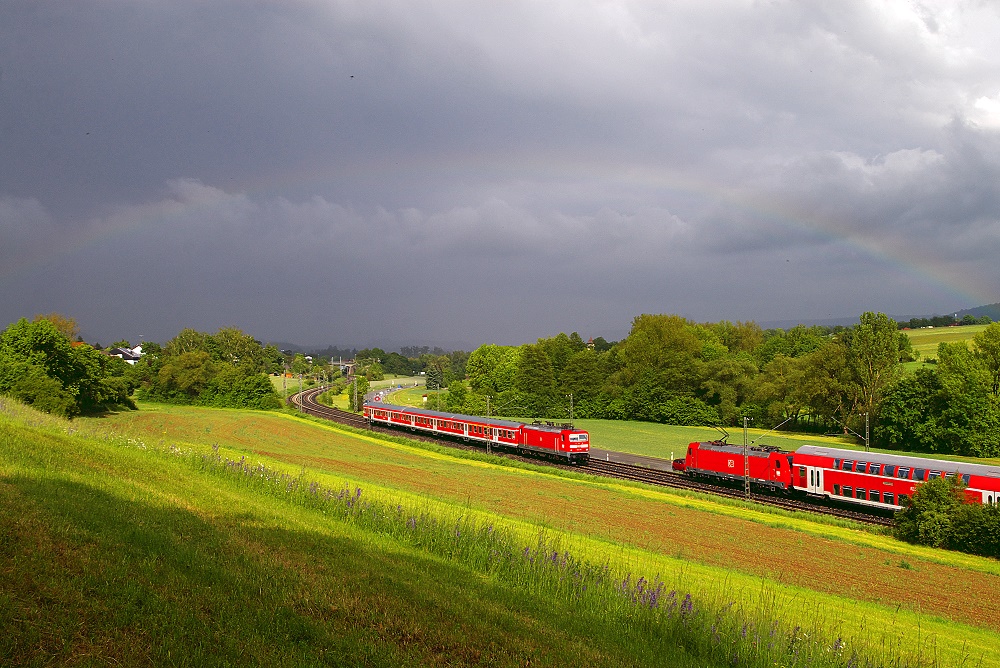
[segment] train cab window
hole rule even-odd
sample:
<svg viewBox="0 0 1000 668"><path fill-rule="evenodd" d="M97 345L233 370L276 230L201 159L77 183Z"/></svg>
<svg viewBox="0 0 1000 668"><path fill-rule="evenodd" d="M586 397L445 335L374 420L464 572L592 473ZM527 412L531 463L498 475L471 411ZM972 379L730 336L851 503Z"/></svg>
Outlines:
<svg viewBox="0 0 1000 668"><path fill-rule="evenodd" d="M890 477L894 477L896 466L888 464L884 468L883 475Z"/></svg>
<svg viewBox="0 0 1000 668"><path fill-rule="evenodd" d="M919 480L921 481L926 479L926 469L915 469L913 480Z"/></svg>
<svg viewBox="0 0 1000 668"><path fill-rule="evenodd" d="M876 502L881 502L880 496L881 494L879 490L869 490L869 500Z"/></svg>
<svg viewBox="0 0 1000 668"><path fill-rule="evenodd" d="M781 469L781 463L780 458L779 460L775 460L775 468L777 469Z"/></svg>
<svg viewBox="0 0 1000 668"><path fill-rule="evenodd" d="M859 487L856 491L856 498L859 499L863 500L867 500L867 490L860 488Z"/></svg>
<svg viewBox="0 0 1000 668"><path fill-rule="evenodd" d="M689 447L688 450L688 454L689 456L693 454L693 448Z"/></svg>
<svg viewBox="0 0 1000 668"><path fill-rule="evenodd" d="M883 502L890 505L895 505L894 498L894 494L891 492L883 492Z"/></svg>
<svg viewBox="0 0 1000 668"><path fill-rule="evenodd" d="M833 494L839 496L841 495L841 486L838 484L834 484L833 487Z"/></svg>
<svg viewBox="0 0 1000 668"><path fill-rule="evenodd" d="M844 486L843 489L843 495L844 497L853 498L854 494L853 492L853 488L850 486Z"/></svg>

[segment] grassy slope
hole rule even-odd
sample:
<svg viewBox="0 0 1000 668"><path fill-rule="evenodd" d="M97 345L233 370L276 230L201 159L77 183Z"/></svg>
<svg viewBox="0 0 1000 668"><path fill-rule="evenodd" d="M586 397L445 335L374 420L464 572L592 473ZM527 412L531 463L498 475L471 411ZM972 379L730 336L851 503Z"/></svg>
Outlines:
<svg viewBox="0 0 1000 668"><path fill-rule="evenodd" d="M395 493L416 494L569 534L579 549L603 559L610 555L648 573L683 573L691 586L753 591L766 581L777 587L775 596L800 615L812 606L834 611L827 625L855 629L860 624L909 636L919 630L925 640L932 636L943 653L953 660L964 646L973 652L996 645L1000 610L997 563L990 561L907 546L883 537L625 485L586 482L462 459L404 445L351 436L338 429L311 425L278 415L161 407L113 417L99 426L187 444L216 443L341 476Z"/></svg>
<svg viewBox="0 0 1000 668"><path fill-rule="evenodd" d="M918 365L927 360L936 358L938 344L944 342L952 343L960 341L970 341L977 334L986 329L987 325L970 325L964 326L932 328L909 330L905 332L909 337L914 350L920 352L920 357L918 363L910 363L910 366Z"/></svg>
<svg viewBox="0 0 1000 668"><path fill-rule="evenodd" d="M64 434L73 429L36 416L18 419L0 415L0 622L0 665L95 663L173 665L630 665L644 656L589 633L568 611L445 560L252 490L234 480L197 471L184 459L117 436L100 440ZM695 665L680 652L669 659L683 665Z"/></svg>

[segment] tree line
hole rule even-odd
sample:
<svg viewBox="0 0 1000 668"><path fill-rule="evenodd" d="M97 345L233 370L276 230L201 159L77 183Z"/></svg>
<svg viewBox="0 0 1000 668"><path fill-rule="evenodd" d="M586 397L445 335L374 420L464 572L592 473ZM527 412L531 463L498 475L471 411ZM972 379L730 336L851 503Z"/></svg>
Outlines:
<svg viewBox="0 0 1000 668"><path fill-rule="evenodd" d="M267 375L283 370L285 361L280 351L273 345L266 346L236 328L223 328L214 334L201 333L193 329L185 329L164 345L149 343L144 346L142 358L131 367L130 374L136 386L136 397L145 400L209 406L260 409L279 408L282 402Z"/></svg>
<svg viewBox="0 0 1000 668"><path fill-rule="evenodd" d="M786 430L864 434L869 424L872 445L891 449L983 456L1000 456L1000 324L993 323L966 343L940 344L936 363L906 374L902 365L914 358L908 334L885 314L868 312L852 327L799 327L765 330L752 322L697 323L673 314L643 314L634 319L628 337L613 343L600 338L585 342L578 333L563 334L518 346L484 345L471 352L414 347L404 349L416 357L372 347L355 352L355 372L363 387L390 374L408 376L423 374L443 409L474 414L565 420L584 418L649 421L676 425L737 426L747 419L760 428L783 424ZM0 392L64 416L133 404L131 397L165 402L266 409L282 405L267 375L287 371L335 382L339 372L321 360L286 354L232 327L211 334L185 329L165 344L146 343L141 360L132 367L81 342L73 320L53 314L11 324L0 336Z"/></svg>
<svg viewBox="0 0 1000 668"><path fill-rule="evenodd" d="M519 346L482 345L470 354L466 366L467 382L454 378L444 402L446 409L474 413L567 420L573 417L647 421L678 425L737 426L745 419L766 428L783 422L788 430L864 434L867 421L872 444L890 448L983 456L1000 454L1000 405L997 398L1000 326L995 323L974 338L971 349L963 344L942 344L938 365L905 375L902 364L914 360L910 338L886 314L867 312L854 327L806 327L764 330L752 322L695 323L676 315L642 315L635 318L627 338L601 348L585 343L577 333L560 335Z"/></svg>
<svg viewBox="0 0 1000 668"><path fill-rule="evenodd" d="M120 359L102 354L93 347L79 341L76 323L71 319L52 314L46 316L36 316L32 322L23 318L9 325L0 336L0 394L12 397L43 411L67 417L119 407L134 408L134 403L130 397L135 387L128 365Z"/></svg>

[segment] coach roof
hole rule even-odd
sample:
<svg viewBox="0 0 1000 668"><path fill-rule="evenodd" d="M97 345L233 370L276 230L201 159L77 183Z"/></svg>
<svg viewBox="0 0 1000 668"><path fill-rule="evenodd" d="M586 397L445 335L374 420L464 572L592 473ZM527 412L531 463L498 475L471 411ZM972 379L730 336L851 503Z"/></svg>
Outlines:
<svg viewBox="0 0 1000 668"><path fill-rule="evenodd" d="M430 417L439 419L469 422L507 428L520 428L523 423L506 420L461 414L436 411L408 406L402 406L387 404L379 402L368 402L364 406L376 409L383 409L393 412L397 412L410 415L417 415L423 417Z"/></svg>
<svg viewBox="0 0 1000 668"><path fill-rule="evenodd" d="M936 459L927 459L919 457L839 449L820 446L805 445L798 448L796 454L833 457L844 460L862 461L870 463L887 464L912 468L939 470L946 472L994 477L1000 477L1000 467L996 466Z"/></svg>

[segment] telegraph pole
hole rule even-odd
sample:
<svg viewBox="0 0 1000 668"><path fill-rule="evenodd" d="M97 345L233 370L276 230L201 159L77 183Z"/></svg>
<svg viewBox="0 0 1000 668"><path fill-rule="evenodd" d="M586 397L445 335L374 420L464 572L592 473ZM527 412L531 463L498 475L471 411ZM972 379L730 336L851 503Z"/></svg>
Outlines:
<svg viewBox="0 0 1000 668"><path fill-rule="evenodd" d="M865 451L868 452L870 451L869 433L869 416L868 412L865 412Z"/></svg>
<svg viewBox="0 0 1000 668"><path fill-rule="evenodd" d="M744 471L744 477L745 497L748 501L750 498L750 470L748 448L748 437L747 430L749 418L744 415L743 422L743 432L744 436L743 443Z"/></svg>

